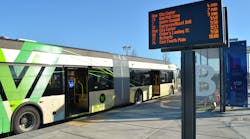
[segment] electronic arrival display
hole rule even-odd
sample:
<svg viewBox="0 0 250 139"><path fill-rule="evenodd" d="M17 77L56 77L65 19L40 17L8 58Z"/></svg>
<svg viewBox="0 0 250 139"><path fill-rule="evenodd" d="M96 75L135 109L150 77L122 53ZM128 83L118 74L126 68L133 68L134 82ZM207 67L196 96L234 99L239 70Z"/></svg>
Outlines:
<svg viewBox="0 0 250 139"><path fill-rule="evenodd" d="M183 5L149 12L149 49L154 49L163 48L167 50L170 49L176 50L180 50L183 48L197 48L201 47L201 48L221 45L223 44L222 15L221 0L208 0L206 1L202 1Z"/></svg>

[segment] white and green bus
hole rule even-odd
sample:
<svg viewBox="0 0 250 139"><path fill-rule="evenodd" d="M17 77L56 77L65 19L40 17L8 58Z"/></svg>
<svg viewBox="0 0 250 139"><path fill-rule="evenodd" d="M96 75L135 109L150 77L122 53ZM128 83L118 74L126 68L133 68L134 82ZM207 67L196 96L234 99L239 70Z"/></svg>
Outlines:
<svg viewBox="0 0 250 139"><path fill-rule="evenodd" d="M174 91L174 77L176 70L176 66L171 64L164 64L164 61L143 58L118 55L109 53L66 47L46 44L21 40L13 40L4 38L0 38L0 134L10 132L21 133L37 129L40 125L62 120L72 117L93 113L113 108L113 107L127 105L133 103L140 103L147 100L168 95Z"/></svg>

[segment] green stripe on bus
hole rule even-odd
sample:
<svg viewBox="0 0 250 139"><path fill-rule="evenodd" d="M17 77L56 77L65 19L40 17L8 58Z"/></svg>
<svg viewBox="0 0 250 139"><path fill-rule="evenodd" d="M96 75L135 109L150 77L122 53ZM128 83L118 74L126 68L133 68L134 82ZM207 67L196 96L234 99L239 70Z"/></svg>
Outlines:
<svg viewBox="0 0 250 139"><path fill-rule="evenodd" d="M61 47L51 45L39 43L33 42L24 42L21 50L26 51L37 51L51 53L55 53L60 54L62 52L63 48Z"/></svg>
<svg viewBox="0 0 250 139"><path fill-rule="evenodd" d="M40 99L40 97L33 97L32 99L31 97L29 101L32 102L38 103Z"/></svg>
<svg viewBox="0 0 250 139"><path fill-rule="evenodd" d="M38 102L42 96L53 74L53 71L54 73L56 67L46 67L41 76L34 89L30 98L30 101L37 103L38 103ZM56 57L53 57L53 58L49 60L52 61L53 64L56 64L58 62L59 58L59 56ZM54 53L61 53L63 49L61 47L60 50L58 49L53 50ZM33 61L31 62L36 63L36 61ZM58 46L57 48L59 48Z"/></svg>
<svg viewBox="0 0 250 139"><path fill-rule="evenodd" d="M1 48L0 49L0 62L6 62L4 55Z"/></svg>
<svg viewBox="0 0 250 139"><path fill-rule="evenodd" d="M0 98L0 134L3 133L10 132L10 120L9 120L7 112L5 108L1 97ZM2 49L0 47L0 62L6 62ZM3 71L0 72L1 73L3 73Z"/></svg>
<svg viewBox="0 0 250 139"><path fill-rule="evenodd" d="M106 71L104 70L100 70L102 69L98 70L89 70L90 73L98 73L110 75L112 77L114 77L114 74Z"/></svg>
<svg viewBox="0 0 250 139"><path fill-rule="evenodd" d="M62 52L63 48L55 46L43 44L32 42L24 42L22 46L21 50L19 54L15 60L15 62L26 63L28 59L32 52L33 51L37 51L51 53L56 53L60 54Z"/></svg>
<svg viewBox="0 0 250 139"><path fill-rule="evenodd" d="M8 117L7 111L6 111L1 98L0 96L0 134L3 133L10 132L10 121Z"/></svg>
<svg viewBox="0 0 250 139"><path fill-rule="evenodd" d="M38 102L42 96L47 86L49 81L50 81L52 75L55 70L56 67L46 67L43 72L38 82L37 81L37 85L36 85L30 98L30 101L37 103L38 103Z"/></svg>
<svg viewBox="0 0 250 139"><path fill-rule="evenodd" d="M0 65L0 80L5 93L11 107L11 110L14 111L24 100L31 87L35 80L38 75L38 74L41 69L41 67L35 66L30 66L21 81L17 87L16 85L11 72L9 66L5 65ZM60 54L63 50L64 49L60 47L43 44L31 42L24 42L22 47L19 53L14 62L17 63L27 63L27 62L31 55L33 50L34 51L45 52L53 54L53 53ZM31 100L29 101L37 102L40 100L55 69L55 67L46 67L40 78L37 83L31 95ZM8 118L8 114L2 101L2 99L0 96L0 133L3 133L10 132L10 119ZM23 70L24 66L14 66L15 71L18 77ZM1 48L0 49L0 62L6 62L6 60L3 52ZM37 59L39 59L39 54L32 59L32 63L38 63ZM52 63L56 64L57 63L59 59L59 55L53 59Z"/></svg>
<svg viewBox="0 0 250 139"><path fill-rule="evenodd" d="M28 60L33 50L34 51L44 52L51 53L59 54L64 50L62 49L64 48L55 46L44 44L33 42L24 42L20 51L20 52L15 60L15 62L20 63L26 63ZM16 67L15 70L17 76L19 76L21 72L23 69L23 67ZM32 61L32 63L37 63L36 59L35 57ZM57 62L56 60L55 62Z"/></svg>
<svg viewBox="0 0 250 139"><path fill-rule="evenodd" d="M8 100L10 105L11 105L11 109L13 113L15 109L21 104L22 104L24 99L18 99L16 100Z"/></svg>
<svg viewBox="0 0 250 139"><path fill-rule="evenodd" d="M0 65L0 80L2 84L2 86L4 90L8 100L18 100L14 102L13 101L9 101L10 105L14 106L11 108L13 112L17 106L21 104L22 100L23 101L32 85L36 78L38 74L42 67L34 66L29 67L29 68L18 86L17 88L16 85L13 79L12 75L10 71L9 66L4 65Z"/></svg>

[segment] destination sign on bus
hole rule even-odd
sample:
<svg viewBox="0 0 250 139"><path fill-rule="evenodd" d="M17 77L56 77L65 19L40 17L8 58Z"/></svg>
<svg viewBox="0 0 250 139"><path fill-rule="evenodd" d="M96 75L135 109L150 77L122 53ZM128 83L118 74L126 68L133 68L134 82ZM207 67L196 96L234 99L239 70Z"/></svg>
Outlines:
<svg viewBox="0 0 250 139"><path fill-rule="evenodd" d="M163 48L171 50L180 50L183 48L193 48L197 47L201 48L214 46L217 47L223 44L222 16L221 0L208 0L206 1L202 1L183 5L164 9L149 12L149 49L154 49Z"/></svg>

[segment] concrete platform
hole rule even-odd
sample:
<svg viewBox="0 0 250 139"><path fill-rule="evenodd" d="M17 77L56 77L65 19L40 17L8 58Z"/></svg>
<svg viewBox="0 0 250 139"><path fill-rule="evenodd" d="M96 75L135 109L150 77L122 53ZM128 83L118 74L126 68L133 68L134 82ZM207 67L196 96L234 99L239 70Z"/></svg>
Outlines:
<svg viewBox="0 0 250 139"><path fill-rule="evenodd" d="M84 117L65 123L56 125L19 135L8 137L8 139L25 139L29 138L40 139L80 139L78 138L87 139L161 139L165 138L170 139L181 139L181 98L179 94L155 100L148 101L142 104L129 106L127 107L116 109L89 117ZM225 112L226 113L214 112L201 112L197 113L196 130L196 139L250 139L250 109L239 109Z"/></svg>

